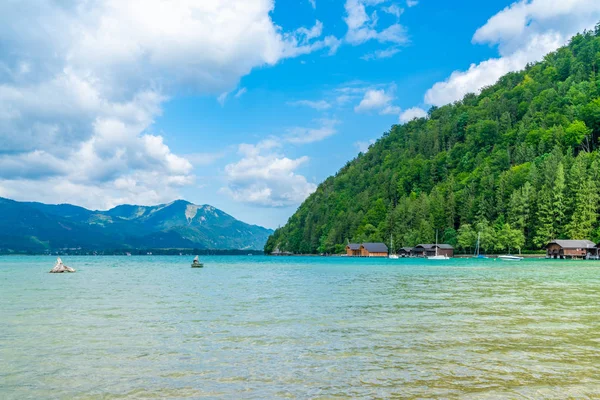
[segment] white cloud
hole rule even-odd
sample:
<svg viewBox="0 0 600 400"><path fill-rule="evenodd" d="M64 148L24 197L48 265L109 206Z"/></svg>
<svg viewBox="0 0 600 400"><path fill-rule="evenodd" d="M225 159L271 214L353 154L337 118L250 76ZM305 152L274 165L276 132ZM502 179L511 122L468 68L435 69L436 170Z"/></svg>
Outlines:
<svg viewBox="0 0 600 400"><path fill-rule="evenodd" d="M315 109L316 110L322 111L331 108L331 104L328 102L324 100L315 101L307 100L297 100L299 101L288 102L289 105L296 106L304 106Z"/></svg>
<svg viewBox="0 0 600 400"><path fill-rule="evenodd" d="M358 105L354 108L355 112L366 112L375 110L379 110L383 114L389 114L395 111L399 112L398 108L393 106L392 107L390 103L394 100L394 97L383 89L368 89L365 93L363 98Z"/></svg>
<svg viewBox="0 0 600 400"><path fill-rule="evenodd" d="M396 4L392 4L392 5L386 7L382 7L382 10L387 13L393 15L397 18L399 18L404 11L404 10L397 5Z"/></svg>
<svg viewBox="0 0 600 400"><path fill-rule="evenodd" d="M313 9L316 9L316 0L309 0L309 2Z"/></svg>
<svg viewBox="0 0 600 400"><path fill-rule="evenodd" d="M323 27L318 20L313 27L286 32L272 22L273 0L181 0L175 3L158 0L73 0L66 2L40 2L36 0L0 3L0 33L2 48L0 59L0 192L13 198L72 202L91 207L106 207L121 201L144 203L172 200L180 186L193 182L192 164L169 149L163 137L150 132L155 118L160 115L163 102L183 90L219 96L222 104L241 78L255 68L277 64L279 60L322 49L336 50L340 41L332 36L320 39ZM242 96L245 89L240 89L235 96Z"/></svg>
<svg viewBox="0 0 600 400"><path fill-rule="evenodd" d="M299 144L304 144L311 143L323 140L330 136L334 135L337 132L335 127L340 121L329 119L323 119L319 121L321 126L317 128L294 127L288 130L285 140L290 143Z"/></svg>
<svg viewBox="0 0 600 400"><path fill-rule="evenodd" d="M301 203L316 189L316 185L308 182L306 178L295 171L310 160L305 155L295 159L291 159L282 154L282 148L285 143L300 145L321 141L335 134L335 126L340 122L332 119L317 120L319 126L315 128L297 127L288 129L282 137L273 136L256 144L239 144L238 153L242 156L239 161L228 164L225 168L225 178L228 186L222 188L221 192L227 194L236 201L266 207L285 207Z"/></svg>
<svg viewBox="0 0 600 400"><path fill-rule="evenodd" d="M407 7L413 7L419 4L418 0L408 0L406 1Z"/></svg>
<svg viewBox="0 0 600 400"><path fill-rule="evenodd" d="M224 92L220 94L217 98L217 102L223 107L225 104L229 96L233 91L227 91L229 92ZM242 96L247 92L247 88L242 88L237 90L237 91L234 95L234 97L239 99Z"/></svg>
<svg viewBox="0 0 600 400"><path fill-rule="evenodd" d="M218 152L208 152L194 153L186 154L182 156L191 163L194 167L205 166L213 164L220 159L222 159L226 154L225 150Z"/></svg>
<svg viewBox="0 0 600 400"><path fill-rule="evenodd" d="M323 23L317 20L314 27L310 29L304 27L298 28L295 32L296 36L301 37L300 42L303 44L307 44L312 39L320 37L322 33L323 27Z"/></svg>
<svg viewBox="0 0 600 400"><path fill-rule="evenodd" d="M397 115L399 114L401 110L400 107L396 106L389 105L385 107L380 111L381 116L382 115Z"/></svg>
<svg viewBox="0 0 600 400"><path fill-rule="evenodd" d="M377 50L371 53L369 53L361 57L363 60L367 61L377 59L384 59L393 57L393 56L399 52L400 52L400 49L396 47L392 47L385 49L381 50Z"/></svg>
<svg viewBox="0 0 600 400"><path fill-rule="evenodd" d="M222 92L217 98L217 102L222 106L224 106L226 101L229 94L229 92Z"/></svg>
<svg viewBox="0 0 600 400"><path fill-rule="evenodd" d="M354 143L355 147L357 148L359 152L364 153L368 152L370 146L376 142L374 141L376 140L372 139L368 141L358 141Z"/></svg>
<svg viewBox="0 0 600 400"><path fill-rule="evenodd" d="M345 38L347 42L353 45L358 45L371 40L376 40L383 43L388 42L398 44L405 44L408 40L405 29L401 24L395 23L381 30L377 30L376 27L378 20L376 11L372 12L370 16L367 12L367 7L378 5L385 0L346 0L345 7L346 15L345 20L348 29Z"/></svg>
<svg viewBox="0 0 600 400"><path fill-rule="evenodd" d="M351 101L353 97L349 95L344 94L336 97L336 102L341 105L345 104Z"/></svg>
<svg viewBox="0 0 600 400"><path fill-rule="evenodd" d="M244 88L239 89L234 96L235 98L239 98L245 94L246 92L247 94L247 88L244 87Z"/></svg>
<svg viewBox="0 0 600 400"><path fill-rule="evenodd" d="M586 29L592 29L600 18L600 2L593 0L524 0L512 4L490 18L487 23L476 31L473 38L473 43L486 43L498 46L500 57L487 60L477 64L472 64L467 71L454 71L446 81L437 83L425 94L425 103L439 106L459 100L467 93L478 93L482 87L494 84L501 76L509 72L522 69L529 63L541 60L544 55L567 43L571 36Z"/></svg>
<svg viewBox="0 0 600 400"><path fill-rule="evenodd" d="M228 164L225 168L225 175L228 185L220 190L227 194L237 201L265 207L284 207L301 203L309 195L316 190L316 185L308 182L304 176L297 174L296 170L308 161L308 157L304 156L296 159L291 159L277 152L280 145L276 140L269 139L255 145L245 144L239 145L239 153L242 157L237 163Z"/></svg>
<svg viewBox="0 0 600 400"><path fill-rule="evenodd" d="M399 117L399 122L404 123L408 122L416 118L424 118L428 115L426 111L418 107L413 107L402 112Z"/></svg>

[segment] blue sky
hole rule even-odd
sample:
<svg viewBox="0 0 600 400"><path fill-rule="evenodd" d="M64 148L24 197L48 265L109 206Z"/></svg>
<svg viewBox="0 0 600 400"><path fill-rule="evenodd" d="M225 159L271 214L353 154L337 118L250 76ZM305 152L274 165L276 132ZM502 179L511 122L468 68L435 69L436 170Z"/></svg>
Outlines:
<svg viewBox="0 0 600 400"><path fill-rule="evenodd" d="M163 0L107 0L60 2L49 0L27 0L0 4L0 196L53 203L67 202L101 210L121 203L152 204L183 198L198 204L211 204L245 221L273 228L284 224L300 203L324 180L394 125L425 115L430 106L447 104L496 81L504 73L522 68L565 43L572 34L593 26L600 18L600 3L589 0L525 0L514 3L508 1L370 0L219 0L167 2Z"/></svg>

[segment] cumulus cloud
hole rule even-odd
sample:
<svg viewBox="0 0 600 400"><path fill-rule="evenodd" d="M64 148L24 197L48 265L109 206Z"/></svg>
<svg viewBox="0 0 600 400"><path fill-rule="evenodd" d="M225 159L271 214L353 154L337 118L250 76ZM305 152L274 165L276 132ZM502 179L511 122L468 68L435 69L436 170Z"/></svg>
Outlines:
<svg viewBox="0 0 600 400"><path fill-rule="evenodd" d="M408 42L405 28L397 22L379 30L377 29L378 19L376 10L369 15L367 12L367 7L381 4L385 0L346 0L345 7L346 15L345 20L348 29L345 38L347 42L353 45L358 45L371 40L376 40L382 43L388 42L398 44L403 44ZM400 12L398 7L391 6L384 9L385 12L397 13L399 18Z"/></svg>
<svg viewBox="0 0 600 400"><path fill-rule="evenodd" d="M378 110L381 115L397 114L400 112L400 108L391 104L394 98L390 93L383 89L368 89L365 93L361 101L354 109L358 113Z"/></svg>
<svg viewBox="0 0 600 400"><path fill-rule="evenodd" d="M193 166L187 159L172 152L162 136L151 133L153 120L160 115L164 101L183 90L217 96L224 104L231 89L254 68L276 64L279 60L322 49L333 51L340 45L335 37L321 38L323 27L318 20L313 27L286 32L272 22L273 0L182 0L174 3L157 0L112 0L53 2L23 0L18 2L3 2L0 6L0 36L3 42L0 57L0 194L20 199L73 202L90 207L106 207L122 201L144 203L167 201L174 197L178 188L193 182ZM234 96L240 97L246 89L240 89Z"/></svg>
<svg viewBox="0 0 600 400"><path fill-rule="evenodd" d="M263 140L256 144L240 144L237 153L242 157L239 161L228 164L225 168L225 178L228 185L220 190L237 201L265 207L285 207L301 203L316 189L316 185L308 182L304 176L295 171L308 162L309 158L305 156L294 159L287 158L283 153L284 144L302 145L321 141L337 133L335 126L340 122L333 119L320 119L317 127L294 127L289 129L280 137L273 136Z"/></svg>
<svg viewBox="0 0 600 400"><path fill-rule="evenodd" d="M469 92L477 93L484 87L493 84L503 75L509 72L522 69L529 63L541 60L544 55L567 43L571 36L586 29L592 29L600 18L600 2L593 0L523 0L512 4L490 18L487 23L476 31L473 37L473 43L497 45L500 57L487 60L477 64L472 64L467 71L454 71L446 81L436 83L425 95L425 103L440 106L460 99Z"/></svg>
<svg viewBox="0 0 600 400"><path fill-rule="evenodd" d="M418 107L413 107L402 112L399 117L399 122L404 123L408 122L416 118L424 118L428 115L426 111Z"/></svg>
<svg viewBox="0 0 600 400"><path fill-rule="evenodd" d="M407 3L407 7L413 7L417 5L418 5L418 0L407 0L406 5Z"/></svg>
<svg viewBox="0 0 600 400"><path fill-rule="evenodd" d="M225 175L228 185L220 190L227 194L237 201L264 207L284 207L299 204L316 189L316 185L307 181L305 177L297 173L297 169L309 160L307 156L291 159L279 153L281 143L273 139L268 139L255 145L247 144L240 145L238 151L242 157L238 162L229 164L225 168Z"/></svg>

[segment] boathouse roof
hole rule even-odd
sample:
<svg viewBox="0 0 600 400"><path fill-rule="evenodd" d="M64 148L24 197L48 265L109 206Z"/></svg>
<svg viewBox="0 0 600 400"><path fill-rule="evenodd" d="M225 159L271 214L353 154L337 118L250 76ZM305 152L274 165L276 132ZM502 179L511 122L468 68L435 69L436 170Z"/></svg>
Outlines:
<svg viewBox="0 0 600 400"><path fill-rule="evenodd" d="M553 244L556 244L563 248L568 249L591 248L596 247L596 244L591 241L587 240L556 240L547 244L546 247L547 247Z"/></svg>
<svg viewBox="0 0 600 400"><path fill-rule="evenodd" d="M383 243L363 243L362 246L363 247L370 253L387 253L388 251L388 247Z"/></svg>
<svg viewBox="0 0 600 400"><path fill-rule="evenodd" d="M452 250L453 248L451 245L447 244L420 244L416 246L415 249L421 247L419 248L428 249L433 249L437 246L440 249L447 249Z"/></svg>
<svg viewBox="0 0 600 400"><path fill-rule="evenodd" d="M346 246L351 250L360 250L360 244L354 243L350 243Z"/></svg>

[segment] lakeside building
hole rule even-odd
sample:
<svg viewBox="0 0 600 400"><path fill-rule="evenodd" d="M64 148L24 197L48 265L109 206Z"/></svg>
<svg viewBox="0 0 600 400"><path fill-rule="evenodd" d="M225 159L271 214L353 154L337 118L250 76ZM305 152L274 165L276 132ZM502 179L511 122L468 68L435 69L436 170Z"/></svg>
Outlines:
<svg viewBox="0 0 600 400"><path fill-rule="evenodd" d="M347 256L352 256L357 257L361 256L361 252L360 249L361 245L356 243L349 243L346 247L346 252Z"/></svg>
<svg viewBox="0 0 600 400"><path fill-rule="evenodd" d="M362 257L388 257L388 247L383 243L365 243L359 244L353 243L349 243L346 247L346 252L347 256Z"/></svg>
<svg viewBox="0 0 600 400"><path fill-rule="evenodd" d="M412 247L403 247L401 248L400 248L397 254L401 257L410 257L413 249Z"/></svg>
<svg viewBox="0 0 600 400"><path fill-rule="evenodd" d="M556 240L546 244L546 257L555 259L580 258L598 258L598 254L600 243L598 246L594 243L588 240Z"/></svg>
<svg viewBox="0 0 600 400"><path fill-rule="evenodd" d="M428 257L436 255L436 247L437 249L437 255L450 257L454 257L454 249L451 245L447 244L420 244L412 248L411 255L415 257Z"/></svg>

